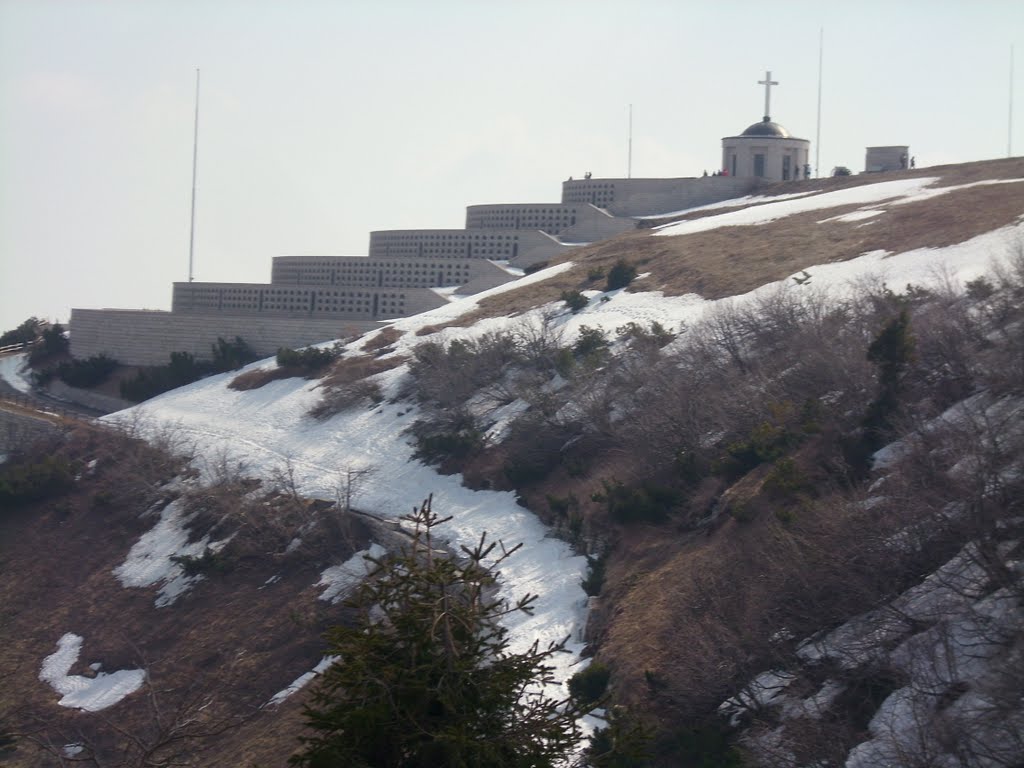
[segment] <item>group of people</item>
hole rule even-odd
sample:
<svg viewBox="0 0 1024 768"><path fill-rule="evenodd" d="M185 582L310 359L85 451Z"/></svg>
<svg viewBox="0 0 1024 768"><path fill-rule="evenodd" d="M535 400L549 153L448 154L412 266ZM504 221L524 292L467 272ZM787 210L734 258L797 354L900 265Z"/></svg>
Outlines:
<svg viewBox="0 0 1024 768"><path fill-rule="evenodd" d="M805 180L811 178L811 165L808 163L803 166L804 176ZM726 176L730 175L727 169L715 170L711 175L713 177ZM794 169L793 178L795 180L800 178L800 167L799 165ZM709 175L706 169L703 172L703 177L708 177Z"/></svg>

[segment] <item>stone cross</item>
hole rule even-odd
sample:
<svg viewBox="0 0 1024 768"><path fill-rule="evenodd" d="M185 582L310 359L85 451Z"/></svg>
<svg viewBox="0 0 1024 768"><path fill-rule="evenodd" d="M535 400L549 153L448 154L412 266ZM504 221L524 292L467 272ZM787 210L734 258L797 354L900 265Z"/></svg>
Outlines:
<svg viewBox="0 0 1024 768"><path fill-rule="evenodd" d="M765 85L765 100L764 119L767 123L770 119L770 90L771 86L780 84L778 82L771 79L771 72L766 70L766 80L758 81L758 85Z"/></svg>

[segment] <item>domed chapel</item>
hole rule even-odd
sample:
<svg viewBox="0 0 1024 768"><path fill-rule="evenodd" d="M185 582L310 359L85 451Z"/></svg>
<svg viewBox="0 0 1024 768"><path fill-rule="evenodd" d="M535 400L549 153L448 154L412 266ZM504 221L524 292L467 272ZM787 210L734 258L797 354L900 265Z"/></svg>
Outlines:
<svg viewBox="0 0 1024 768"><path fill-rule="evenodd" d="M772 80L770 70L763 81L757 83L765 86L765 98L764 115L761 121L750 126L737 136L722 138L722 168L729 176L741 178L756 178L771 181L785 181L809 177L809 140L794 137L781 125L770 119L770 95L771 87L780 83Z"/></svg>

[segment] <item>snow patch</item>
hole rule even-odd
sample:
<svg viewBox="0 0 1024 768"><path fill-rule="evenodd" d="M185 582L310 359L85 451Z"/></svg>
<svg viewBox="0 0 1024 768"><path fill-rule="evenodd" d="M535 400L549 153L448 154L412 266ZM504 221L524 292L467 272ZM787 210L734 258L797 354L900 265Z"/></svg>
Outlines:
<svg viewBox="0 0 1024 768"><path fill-rule="evenodd" d="M27 354L22 354L0 357L0 378L19 392L26 393L31 392L31 382L27 368Z"/></svg>
<svg viewBox="0 0 1024 768"><path fill-rule="evenodd" d="M819 224L833 221L846 222L855 222L875 217L884 213L886 211L875 209L863 209L841 215L824 219L818 222Z"/></svg>
<svg viewBox="0 0 1024 768"><path fill-rule="evenodd" d="M319 599L333 603L337 603L348 595L352 588L359 584L366 576L374 570L375 566L370 558L380 559L386 552L385 548L374 542L368 549L359 551L343 563L339 565L329 567L322 572L320 580L316 586L325 588Z"/></svg>
<svg viewBox="0 0 1024 768"><path fill-rule="evenodd" d="M818 193L814 190L770 196L756 195L749 195L671 212L632 217L641 220L657 220L692 213L725 208L734 208L760 205L766 203L772 203L788 199L804 197Z"/></svg>
<svg viewBox="0 0 1024 768"><path fill-rule="evenodd" d="M142 588L161 584L155 603L156 607L164 607L172 604L194 584L202 579L202 575L188 576L182 566L172 560L171 556L200 557L211 544L206 536L196 542L188 543L189 536L186 526L189 516L185 514L182 499L176 499L165 506L155 527L143 535L130 551L124 563L114 569L113 573L125 588Z"/></svg>
<svg viewBox="0 0 1024 768"><path fill-rule="evenodd" d="M146 677L144 669L122 670L108 674L100 672L93 678L67 674L80 655L83 638L73 633L67 633L58 640L56 651L43 660L39 678L50 685L62 697L57 704L62 706L93 712L110 707L140 688Z"/></svg>
<svg viewBox="0 0 1024 768"><path fill-rule="evenodd" d="M312 670L301 675L288 686L275 694L271 697L264 706L276 706L292 695L300 690L316 677L328 669L334 662L338 660L338 656L325 656Z"/></svg>
<svg viewBox="0 0 1024 768"><path fill-rule="evenodd" d="M919 198L920 192L939 179L936 176L883 182L770 203L689 221L668 224L658 229L655 235L672 236L691 234L728 226L759 225L800 213L849 205L875 203L896 198Z"/></svg>

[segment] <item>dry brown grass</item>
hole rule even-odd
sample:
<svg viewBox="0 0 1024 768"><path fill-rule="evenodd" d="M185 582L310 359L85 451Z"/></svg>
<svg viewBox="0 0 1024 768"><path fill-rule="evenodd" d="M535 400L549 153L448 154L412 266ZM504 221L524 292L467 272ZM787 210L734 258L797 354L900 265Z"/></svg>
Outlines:
<svg viewBox="0 0 1024 768"><path fill-rule="evenodd" d="M408 359L404 356L395 356L384 358L362 355L364 356L348 357L336 361L324 377L320 386L324 388L340 387L357 381L398 367Z"/></svg>
<svg viewBox="0 0 1024 768"><path fill-rule="evenodd" d="M311 369L300 366L282 366L248 371L237 376L228 384L228 388L240 391L247 391L260 388L272 381L300 377L311 379L323 379L322 386L335 386L346 377L362 378L393 367L400 363L387 364L375 370L364 362L374 358L364 357L339 359L328 366L322 366ZM370 372L357 375L362 369Z"/></svg>
<svg viewBox="0 0 1024 768"><path fill-rule="evenodd" d="M260 388L273 381L307 375L305 371L297 367L279 366L273 368L257 369L240 374L229 382L228 388L238 391L248 391Z"/></svg>
<svg viewBox="0 0 1024 768"><path fill-rule="evenodd" d="M362 346L363 352L375 352L383 354L387 348L391 347L405 332L397 329L393 326L387 326L379 331L377 334L365 342Z"/></svg>
<svg viewBox="0 0 1024 768"><path fill-rule="evenodd" d="M875 218L859 222L818 222L865 206L858 204L807 212L757 226L737 226L678 236L654 236L650 230L638 230L563 254L552 262L574 261L575 267L550 279L481 300L480 307L448 324L463 327L485 317L519 314L543 303L557 301L564 290L602 289L605 281L587 279L592 268L608 268L622 258L651 275L633 284L632 290L659 290L670 296L694 293L710 299L743 293L771 281L783 279L810 265L849 260L871 250L885 249L896 254L923 247L937 248L955 244L1016 221L1024 209L1024 183L1008 183L958 190L933 199L891 207ZM772 195L809 189L831 191L904 178L940 176L936 186L960 185L988 179L1024 179L1024 158L1013 158L960 165L923 168L903 172L823 179L799 184L777 184L763 189L757 194ZM682 219L712 214L697 214L678 217Z"/></svg>

